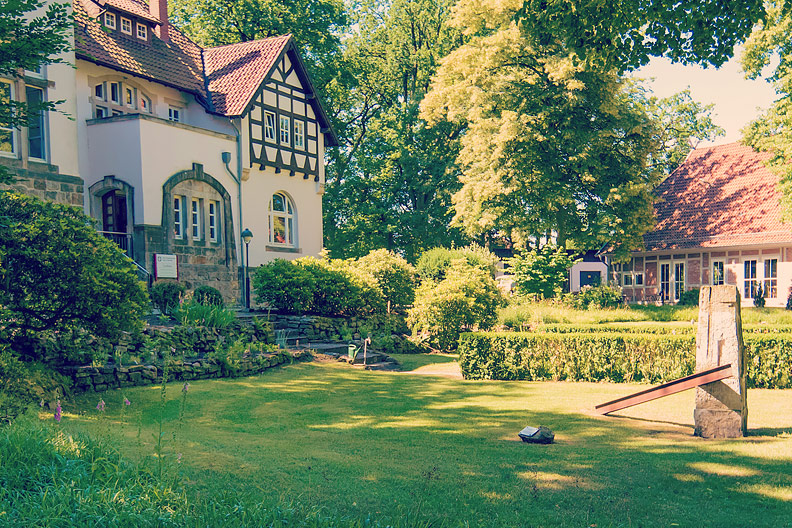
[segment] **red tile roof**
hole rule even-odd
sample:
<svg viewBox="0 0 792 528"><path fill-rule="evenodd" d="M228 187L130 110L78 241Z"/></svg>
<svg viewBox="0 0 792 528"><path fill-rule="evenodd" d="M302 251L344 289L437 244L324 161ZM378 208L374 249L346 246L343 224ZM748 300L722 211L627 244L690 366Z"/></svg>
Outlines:
<svg viewBox="0 0 792 528"><path fill-rule="evenodd" d="M291 35L284 35L270 38L205 49L204 54L204 68L215 111L224 115L235 116L241 115L249 102L291 39Z"/></svg>
<svg viewBox="0 0 792 528"><path fill-rule="evenodd" d="M792 243L792 225L782 223L781 194L778 188L778 177L764 165L770 154L756 152L750 147L737 143L730 144L694 150L683 164L674 171L656 190L660 199L655 208L657 223L655 229L643 236L647 250L720 247L770 243Z"/></svg>
<svg viewBox="0 0 792 528"><path fill-rule="evenodd" d="M74 12L78 27L75 37L76 57L193 93L212 113L233 117L240 116L287 46L295 47L291 35L287 35L205 49L192 41L173 26L169 26L169 42L165 42L153 35L145 42L116 30L105 30L98 19L105 5L111 6L149 21L158 21L149 11L148 4L142 0L74 0ZM314 108L329 146L337 145L338 141L327 116L317 99L313 99ZM293 60L306 84L306 90L313 90L298 55L294 54Z"/></svg>
<svg viewBox="0 0 792 528"><path fill-rule="evenodd" d="M147 43L132 36L124 35L120 31L104 30L96 18L101 11L101 7L91 0L74 0L74 13L77 24L75 43L77 57L190 92L205 100L206 94L202 64L202 48L171 26L169 31L170 41L166 43L152 35ZM115 2L137 3L141 6L146 5L133 0L111 0Z"/></svg>
<svg viewBox="0 0 792 528"><path fill-rule="evenodd" d="M97 0L97 3L101 6L109 6L144 19L157 24L161 24L158 18L150 13L147 5L134 0Z"/></svg>

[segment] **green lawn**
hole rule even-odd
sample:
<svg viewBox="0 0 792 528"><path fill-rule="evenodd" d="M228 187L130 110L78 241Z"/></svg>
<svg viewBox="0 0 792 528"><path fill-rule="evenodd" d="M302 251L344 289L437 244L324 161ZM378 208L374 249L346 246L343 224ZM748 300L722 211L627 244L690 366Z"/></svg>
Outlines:
<svg viewBox="0 0 792 528"><path fill-rule="evenodd" d="M706 441L692 437L693 392L683 393L622 412L621 417L601 418L591 414L592 405L633 392L639 386L583 383L473 382L438 376L356 370L339 363L295 364L257 377L191 382L183 427L177 426L182 384L169 385L165 410L166 453L172 461L176 452L182 453L180 464L173 464L193 493L202 495L230 488L255 492L265 501L296 500L310 508L386 522L407 516L468 526L792 526L792 391L752 390L749 394L751 438L732 441ZM97 395L84 395L64 411L63 428L119 437L122 451L133 457L150 456L160 408L158 386L126 390L132 405L121 414L121 391L106 392L107 414L98 420ZM555 431L557 444L544 446L522 444L515 435L523 426L543 424ZM444 356L413 356L407 370L454 364Z"/></svg>

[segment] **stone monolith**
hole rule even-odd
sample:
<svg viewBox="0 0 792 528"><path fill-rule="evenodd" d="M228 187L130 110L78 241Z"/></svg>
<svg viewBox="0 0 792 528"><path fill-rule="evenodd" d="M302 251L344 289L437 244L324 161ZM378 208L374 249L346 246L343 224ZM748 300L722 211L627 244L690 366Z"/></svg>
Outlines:
<svg viewBox="0 0 792 528"><path fill-rule="evenodd" d="M731 364L732 377L697 387L696 396L696 405L694 413L695 435L707 438L732 438L744 436L747 429L747 408L744 349L742 335L739 292L734 285L704 286L700 292L698 329L696 343L696 373L722 365Z"/></svg>

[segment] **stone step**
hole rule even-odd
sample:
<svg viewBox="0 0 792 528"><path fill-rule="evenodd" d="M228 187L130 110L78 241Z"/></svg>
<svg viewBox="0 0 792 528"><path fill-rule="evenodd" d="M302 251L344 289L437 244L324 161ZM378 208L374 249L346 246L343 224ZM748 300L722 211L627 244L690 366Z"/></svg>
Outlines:
<svg viewBox="0 0 792 528"><path fill-rule="evenodd" d="M368 370L394 371L399 370L400 365L396 362L379 362L381 363L368 364L364 366L362 365L358 365Z"/></svg>
<svg viewBox="0 0 792 528"><path fill-rule="evenodd" d="M366 363L373 363L382 361L384 359L391 359L386 355L378 353L367 353L364 358L364 354L361 352L358 353L353 362L355 364L360 364L364 362L364 359Z"/></svg>

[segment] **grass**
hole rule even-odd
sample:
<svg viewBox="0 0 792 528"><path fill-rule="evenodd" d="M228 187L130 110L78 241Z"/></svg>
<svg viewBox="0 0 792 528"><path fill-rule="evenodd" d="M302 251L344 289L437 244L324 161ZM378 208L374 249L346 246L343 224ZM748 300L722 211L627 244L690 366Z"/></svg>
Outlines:
<svg viewBox="0 0 792 528"><path fill-rule="evenodd" d="M382 520L426 519L436 526L732 526L737 523L773 527L792 526L792 424L791 391L751 390L749 394L751 437L742 440L705 441L692 436L693 392L682 393L621 412L621 417L604 418L591 415L592 405L636 391L640 386L584 383L470 382L444 377L355 370L337 363L295 364L258 377L193 382L188 395L184 427L177 429L181 385L170 385L164 412L168 422L166 454L172 462L177 451L183 454L177 469L191 496L204 499L239 489L264 502L297 501L309 510L349 518ZM104 393L108 412L100 419L95 408L99 395L85 395L67 410L61 426L68 431L110 436L131 459L150 458L159 410L158 387L128 389L133 404L123 416L120 391ZM519 443L516 433L526 425L551 427L558 443L547 447ZM454 364L445 356L398 357L411 370Z"/></svg>
<svg viewBox="0 0 792 528"><path fill-rule="evenodd" d="M573 324L598 324L620 322L689 322L698 320L698 307L689 307L641 305L633 305L616 309L598 309L580 310L557 303L549 302L516 302L501 310L499 314L500 324L510 328L535 327L544 324L564 323ZM792 312L781 308L757 308L749 307L741 310L743 324L792 325Z"/></svg>

